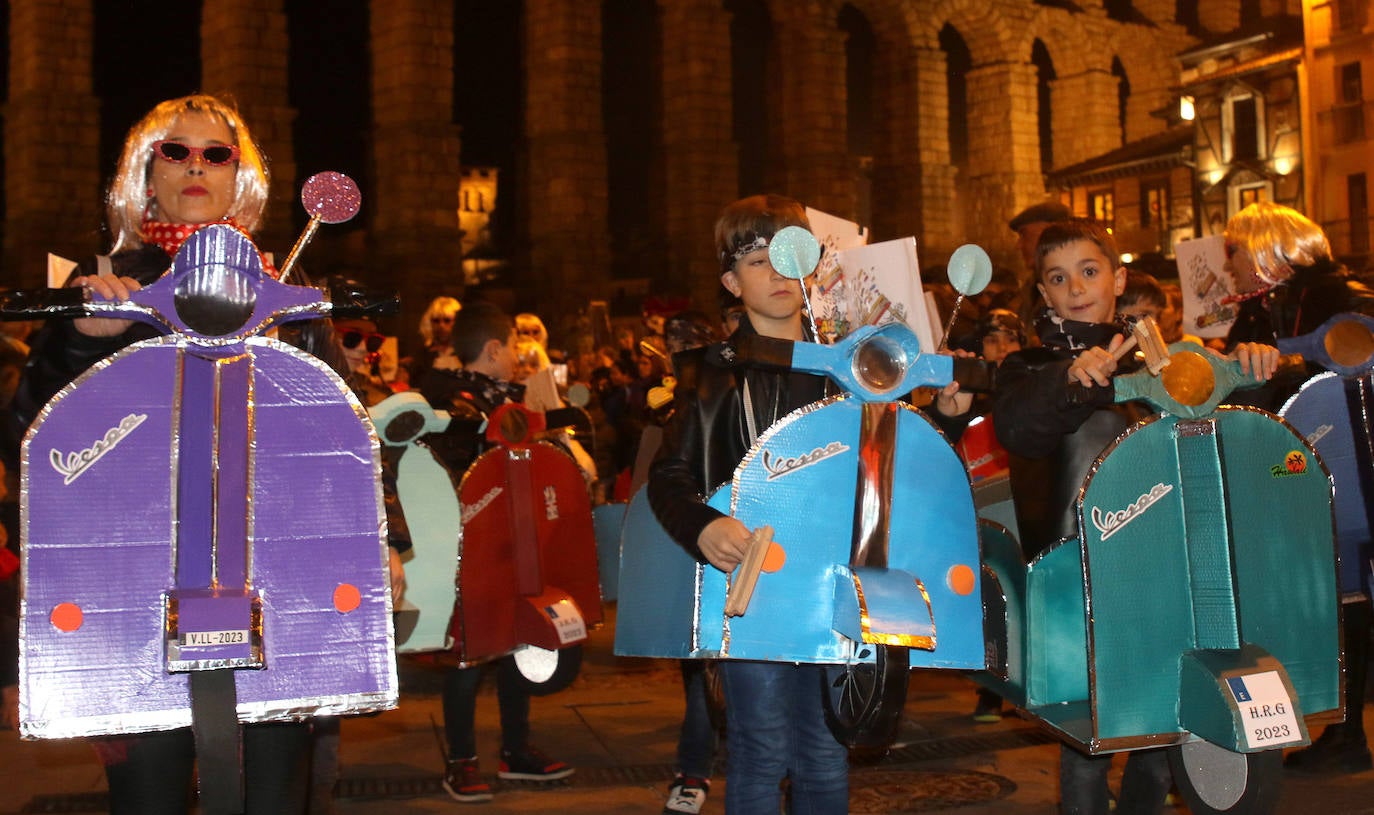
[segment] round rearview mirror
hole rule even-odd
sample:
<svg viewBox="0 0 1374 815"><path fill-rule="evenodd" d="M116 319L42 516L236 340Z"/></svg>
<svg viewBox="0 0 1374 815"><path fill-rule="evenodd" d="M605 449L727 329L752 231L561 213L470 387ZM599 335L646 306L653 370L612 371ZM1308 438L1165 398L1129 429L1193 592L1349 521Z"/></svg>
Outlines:
<svg viewBox="0 0 1374 815"><path fill-rule="evenodd" d="M820 245L812 233L800 226L788 226L778 231L773 237L768 246L769 260L776 271L784 277L800 280L813 272L819 261L821 252Z"/></svg>
<svg viewBox="0 0 1374 815"><path fill-rule="evenodd" d="M1203 404L1211 397L1216 385L1215 373L1207 359L1197 352L1183 351L1171 355L1169 365L1162 370L1160 378L1166 393L1181 405L1193 407Z"/></svg>
<svg viewBox="0 0 1374 815"><path fill-rule="evenodd" d="M1351 368L1366 366L1374 355L1374 335L1367 326L1356 320L1351 319L1336 323L1327 332L1323 340L1325 350L1336 364Z"/></svg>

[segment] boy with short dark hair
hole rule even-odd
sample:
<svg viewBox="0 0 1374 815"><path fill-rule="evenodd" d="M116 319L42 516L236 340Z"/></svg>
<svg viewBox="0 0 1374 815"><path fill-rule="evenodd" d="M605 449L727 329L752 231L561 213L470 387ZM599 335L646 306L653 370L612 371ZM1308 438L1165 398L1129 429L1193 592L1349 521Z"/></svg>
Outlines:
<svg viewBox="0 0 1374 815"><path fill-rule="evenodd" d="M1138 367L1130 356L1118 363L1114 353L1124 341L1125 325L1118 319L1117 300L1127 286L1127 272L1121 265L1114 240L1097 221L1074 219L1048 226L1040 236L1035 255L1039 289L1047 305L1036 324L1043 345L1010 354L1000 366L993 398L997 437L1010 453L1046 462L1052 477L1048 495L1028 501L1026 495L1014 495L1024 551L1029 559L1060 540L1078 538L1076 496L1085 476L1101 451L1130 425L1130 415L1114 402L1113 373ZM1111 755L1089 757L1066 744L1061 747L1061 813L1105 815L1109 807L1107 776L1111 766ZM1132 751L1127 760L1117 814L1160 812L1172 778L1163 749ZM1262 380L1272 376L1278 359L1277 348L1247 343L1236 350L1244 371ZM1021 517L1030 503L1045 503L1051 516L1040 523L1021 523ZM1071 395L1071 385L1082 386L1082 393Z"/></svg>
<svg viewBox="0 0 1374 815"><path fill-rule="evenodd" d="M434 408L448 411L456 418L483 421L501 404L523 401L524 387L511 382L518 364L514 321L500 309L489 303L471 303L455 314L452 342L463 368L456 371L430 368L421 392ZM449 757L442 785L451 797L466 804L492 800L491 786L479 774L474 731L476 696L486 665L452 669L445 678L442 699ZM575 771L566 763L551 759L529 743L529 694L521 682L512 655L491 662L497 672L497 693L502 735L502 748L498 776L503 779L549 781L565 778ZM450 433L425 438L455 476L461 476L487 445L480 432L474 438L452 439Z"/></svg>

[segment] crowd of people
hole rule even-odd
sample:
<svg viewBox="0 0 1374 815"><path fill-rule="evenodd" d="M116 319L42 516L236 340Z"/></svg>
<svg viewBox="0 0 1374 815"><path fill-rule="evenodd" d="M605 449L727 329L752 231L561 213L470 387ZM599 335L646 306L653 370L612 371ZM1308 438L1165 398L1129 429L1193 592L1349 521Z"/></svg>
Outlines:
<svg viewBox="0 0 1374 815"><path fill-rule="evenodd" d="M722 362L723 352L750 336L813 342L800 282L780 276L769 261L768 242L785 226L809 227L802 204L772 195L744 198L725 207L714 228L721 282L718 311L647 312L633 323L552 339L540 315L507 313L490 302L439 296L427 305L413 336L386 337L373 321L310 321L282 337L336 369L367 406L405 389L417 391L434 407L480 423L503 403L539 401L541 410L571 404L586 411L587 426L565 438L597 502L624 501L642 487L662 527L696 560L729 573L745 556L752 534L741 522L706 505L701 497L726 480L760 434L781 417L834 391L825 377ZM949 347L998 365L994 391L972 400L955 383L919 403L955 441L972 416L987 415L1009 472L1022 546L1028 560L1060 539L1077 535L1074 496L1093 460L1140 412L1112 400L1111 377L1139 363L1115 353L1134 319L1152 317L1167 342L1185 339L1180 285L1124 268L1109 230L1053 201L1028 208L1010 222L1026 268L999 271L954 323ZM267 165L233 106L199 94L161 103L130 131L106 199L110 252L82 261L67 283L107 299L124 300L164 273L181 242L201 224L230 223L250 236L261 223L269 180ZM815 666L725 660L716 666L688 659L682 663L685 700L678 775L671 782L664 812L699 813L707 799L718 746L707 690L719 681L727 723L727 812L778 812L785 785L795 811L842 813L848 810L848 752L828 732ZM1250 402L1274 411L1298 384L1275 378L1278 338L1305 333L1340 311L1374 314L1374 292L1335 261L1321 229L1292 209L1257 203L1234 216L1225 231L1239 314L1229 336L1207 342L1268 386L1249 392ZM5 624L0 725L16 725L19 442L46 402L93 365L154 332L130 321L90 317L48 320L29 337L26 324L8 324L0 338L0 402L5 475L0 580ZM447 756L442 786L456 802L487 802L494 793L478 764L473 721L480 682L494 671L501 726L499 778L544 781L567 778L574 768L532 745L529 697L508 656L489 664L451 668L442 693ZM191 733L185 729L91 739L106 768L113 813L188 812L194 761ZM320 719L245 726L247 812L328 812L327 791L311 783L311 749L329 756L330 722ZM1063 813L1160 812L1171 780L1160 750L1133 751L1113 805L1107 782L1110 759L1089 757L1066 745L1060 758ZM1372 766L1361 717L1371 615L1367 597L1354 591L1343 602L1348 676L1348 722L1328 728L1313 747L1289 756L1295 769L1355 771ZM461 474L490 443L475 435L435 439L432 447L451 473ZM393 586L402 589L406 525L390 501ZM985 693L978 698L975 721L997 721L1002 701ZM1090 394L1071 403L1065 394L1075 386ZM331 780L327 760L312 772Z"/></svg>

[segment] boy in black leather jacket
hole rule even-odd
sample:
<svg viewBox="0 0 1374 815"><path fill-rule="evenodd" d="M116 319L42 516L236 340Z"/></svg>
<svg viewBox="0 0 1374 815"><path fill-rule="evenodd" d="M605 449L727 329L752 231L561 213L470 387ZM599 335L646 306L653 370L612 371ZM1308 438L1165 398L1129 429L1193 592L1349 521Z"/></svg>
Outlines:
<svg viewBox="0 0 1374 815"><path fill-rule="evenodd" d="M1115 353L1124 341L1126 327L1117 319L1116 298L1124 291L1127 278L1113 239L1100 224L1090 219L1075 219L1046 227L1035 249L1039 288L1048 306L1036 323L1043 345L1009 355L999 368L993 403L998 439L1009 452L1032 459L1049 459L1051 478L1045 495L1015 495L1023 548L1031 558L1065 538L1077 538L1076 495L1093 461L1134 419L1128 408L1115 405L1111 376L1119 369L1130 370L1137 364L1130 357L1118 362ZM1061 812L1067 815L1105 815L1109 809L1107 782L1112 756L1090 757L1067 745L1061 747ZM1160 812L1172 778L1163 749L1130 752L1123 777L1117 814ZM1262 380L1272 376L1278 360L1277 348L1247 343L1236 349L1244 370ZM1034 508L1042 507L1049 515L1032 516Z"/></svg>
<svg viewBox="0 0 1374 815"><path fill-rule="evenodd" d="M781 276L769 261L768 246L776 232L789 225L810 228L800 202L780 196L762 194L728 205L716 221L715 236L725 290L743 301L744 316L729 340L675 356L675 407L646 488L650 505L663 528L697 560L729 573L745 557L751 532L743 523L706 505L704 496L728 480L756 438L778 419L827 395L827 380L823 376L758 367L741 358L735 349L748 334L794 341L811 340L803 326L801 282ZM728 754L726 812L778 812L780 781L789 776L794 809L824 815L848 813L847 749L831 735L821 707L822 666L727 659L720 662L727 712ZM967 409L967 400L953 401L956 384L941 393L941 406L948 414Z"/></svg>
<svg viewBox="0 0 1374 815"><path fill-rule="evenodd" d="M769 261L767 245L777 231L792 224L810 228L801 204L791 199L772 195L748 198L728 206L717 220L715 232L724 288L744 301L745 317L727 342L679 354L674 363L678 378L674 411L647 485L649 502L664 529L694 557L729 573L745 556L751 532L743 523L704 504L703 496L728 479L758 434L781 417L826 395L827 380L817 375L763 370L740 362L733 349L749 333L793 341L804 341L801 282L778 275ZM777 812L781 778L791 774L793 800L805 801L816 814L848 812L847 750L830 735L821 706L821 666L727 660L720 665L726 702L729 763L727 774L726 812Z"/></svg>

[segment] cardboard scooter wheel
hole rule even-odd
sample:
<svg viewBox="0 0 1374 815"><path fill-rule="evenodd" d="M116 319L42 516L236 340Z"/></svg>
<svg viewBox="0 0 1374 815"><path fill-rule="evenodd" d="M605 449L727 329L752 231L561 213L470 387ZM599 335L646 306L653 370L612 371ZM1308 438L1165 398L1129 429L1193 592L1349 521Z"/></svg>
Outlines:
<svg viewBox="0 0 1374 815"><path fill-rule="evenodd" d="M1169 760L1177 789L1194 815L1211 815L1216 812L1231 815L1267 815L1276 811L1279 798L1282 776L1282 749L1274 749L1252 753L1237 753L1201 739L1169 748Z"/></svg>
<svg viewBox="0 0 1374 815"><path fill-rule="evenodd" d="M550 695L568 687L578 676L582 659L582 646L578 644L555 650L550 650L529 645L519 648L512 654L521 683L530 694L536 696Z"/></svg>

